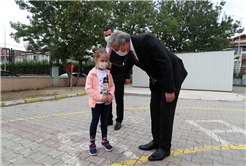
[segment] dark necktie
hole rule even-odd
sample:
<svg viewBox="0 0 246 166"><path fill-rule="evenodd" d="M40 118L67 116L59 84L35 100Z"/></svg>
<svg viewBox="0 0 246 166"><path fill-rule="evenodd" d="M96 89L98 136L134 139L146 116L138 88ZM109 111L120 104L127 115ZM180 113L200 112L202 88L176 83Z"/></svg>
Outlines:
<svg viewBox="0 0 246 166"><path fill-rule="evenodd" d="M131 56L137 64L141 64L140 63L136 58L132 51L129 52ZM148 74L151 80L153 85L155 85L155 81L153 77L149 74Z"/></svg>
<svg viewBox="0 0 246 166"><path fill-rule="evenodd" d="M136 58L132 51L129 52L131 56L137 64L141 64L140 63Z"/></svg>

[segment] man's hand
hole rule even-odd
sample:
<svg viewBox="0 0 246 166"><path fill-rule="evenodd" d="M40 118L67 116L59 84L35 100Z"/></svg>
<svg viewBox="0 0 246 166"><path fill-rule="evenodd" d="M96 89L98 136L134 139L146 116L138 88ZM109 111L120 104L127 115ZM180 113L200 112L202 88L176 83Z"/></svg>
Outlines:
<svg viewBox="0 0 246 166"><path fill-rule="evenodd" d="M175 95L174 92L172 93L165 93L166 100L167 102L171 102L175 99Z"/></svg>
<svg viewBox="0 0 246 166"><path fill-rule="evenodd" d="M125 81L125 85L129 84L130 83L130 79L126 79Z"/></svg>
<svg viewBox="0 0 246 166"><path fill-rule="evenodd" d="M107 68L111 69L112 67L112 63L108 61L108 65Z"/></svg>
<svg viewBox="0 0 246 166"><path fill-rule="evenodd" d="M103 102L107 102L108 100L109 99L105 96L103 96L102 99Z"/></svg>

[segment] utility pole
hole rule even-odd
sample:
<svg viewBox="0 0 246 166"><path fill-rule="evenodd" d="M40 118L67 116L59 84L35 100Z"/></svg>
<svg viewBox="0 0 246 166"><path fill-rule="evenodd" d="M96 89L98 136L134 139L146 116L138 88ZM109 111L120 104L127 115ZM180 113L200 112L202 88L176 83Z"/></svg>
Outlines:
<svg viewBox="0 0 246 166"><path fill-rule="evenodd" d="M239 70L239 65L240 67L239 63L240 53L239 54L240 48L240 35L239 33L239 37L238 48L238 56L237 67L237 71L236 76L238 76Z"/></svg>
<svg viewBox="0 0 246 166"><path fill-rule="evenodd" d="M72 82L73 72L73 54L71 57L71 70L70 83L70 89L72 92L72 88L73 84Z"/></svg>
<svg viewBox="0 0 246 166"><path fill-rule="evenodd" d="M4 65L5 63L4 67L4 71L6 71L6 51L7 53L6 44L6 27L2 25L0 26L4 27L5 31L5 52Z"/></svg>

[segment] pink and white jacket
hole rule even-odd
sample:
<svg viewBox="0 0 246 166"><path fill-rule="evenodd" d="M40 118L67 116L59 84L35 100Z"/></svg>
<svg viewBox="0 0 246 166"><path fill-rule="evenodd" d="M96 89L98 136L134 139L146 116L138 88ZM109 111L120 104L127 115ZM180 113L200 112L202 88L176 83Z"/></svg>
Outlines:
<svg viewBox="0 0 246 166"><path fill-rule="evenodd" d="M95 108L96 103L98 100L101 101L103 96L103 94L101 94L98 92L98 88L99 82L97 75L96 67L92 68L94 69L91 69L87 77L86 81L85 90L89 97L89 103L90 107ZM114 93L115 87L113 79L111 74L109 70L105 69L108 75L109 83L109 90L108 88L109 94L111 94L113 98L114 97Z"/></svg>

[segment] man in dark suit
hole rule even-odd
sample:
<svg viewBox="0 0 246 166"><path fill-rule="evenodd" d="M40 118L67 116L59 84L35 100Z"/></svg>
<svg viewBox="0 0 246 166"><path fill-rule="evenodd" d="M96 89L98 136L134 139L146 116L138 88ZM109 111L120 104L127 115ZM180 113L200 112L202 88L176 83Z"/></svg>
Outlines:
<svg viewBox="0 0 246 166"><path fill-rule="evenodd" d="M124 85L127 85L130 81L130 74L128 73L118 73L116 74L112 74L115 86L115 92L116 110L116 116L117 114L116 123L113 129L117 130L121 128L121 124L123 120L124 114ZM115 51L105 45L105 47L104 47L109 55L109 61L116 64L121 65L122 65L125 60L126 57L123 57L116 54ZM109 38L113 31L112 28L108 27L105 27L103 31L104 36L106 43L107 41L108 37ZM111 104L108 119L108 125L112 125L113 123L112 104L111 102Z"/></svg>
<svg viewBox="0 0 246 166"><path fill-rule="evenodd" d="M151 128L153 140L147 144L139 146L139 149L144 150L158 149L148 158L151 161L161 160L170 155L173 125L175 110L181 86L187 74L181 59L180 59L170 51L156 38L148 34L130 35L119 30L111 35L108 41L108 46L113 48L119 56L128 56L123 66L112 63L109 63L108 68L111 69L111 73L127 72L135 65L142 69L149 75L150 79L151 101L150 105L151 123Z"/></svg>

